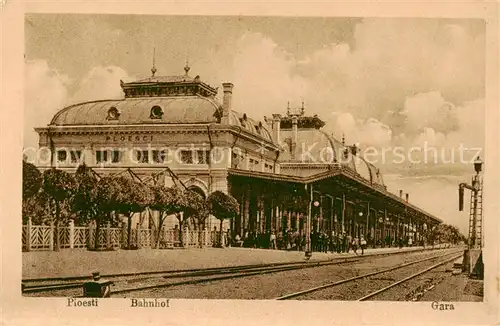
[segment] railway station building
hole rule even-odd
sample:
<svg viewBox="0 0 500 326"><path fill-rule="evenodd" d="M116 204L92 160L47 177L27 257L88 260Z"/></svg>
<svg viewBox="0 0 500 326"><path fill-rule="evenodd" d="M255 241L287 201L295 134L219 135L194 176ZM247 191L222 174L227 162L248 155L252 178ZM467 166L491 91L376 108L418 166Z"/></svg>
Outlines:
<svg viewBox="0 0 500 326"><path fill-rule="evenodd" d="M46 127L37 128L40 149L45 149L50 157L37 164L41 170L54 166L74 173L79 162L83 162L100 174L116 173L129 169L142 179L171 186L173 179L164 171L168 168L188 187L206 197L213 191L220 190L234 196L240 204L240 215L224 224L224 228L241 235L245 232L283 232L295 230L301 233L305 231L305 217L311 211L311 230L330 232L344 232L353 236L364 235L370 242L379 242L386 238L411 237L418 242L424 230L439 224L441 220L409 202L408 197L389 193L378 168L363 159L354 145L350 146L324 131L325 122L315 115L309 115L303 104L293 108L284 104L282 113L273 113L262 121L252 119L250 112L240 112L232 105L233 87L239 87L230 83L222 83L223 96L221 100L216 99L218 89L189 74L190 68L186 66L181 76L157 76L154 68L151 77L128 83L121 82L124 99L90 101L69 106L59 111ZM208 223L210 228L218 225L211 216ZM177 222L173 217L170 226Z"/></svg>

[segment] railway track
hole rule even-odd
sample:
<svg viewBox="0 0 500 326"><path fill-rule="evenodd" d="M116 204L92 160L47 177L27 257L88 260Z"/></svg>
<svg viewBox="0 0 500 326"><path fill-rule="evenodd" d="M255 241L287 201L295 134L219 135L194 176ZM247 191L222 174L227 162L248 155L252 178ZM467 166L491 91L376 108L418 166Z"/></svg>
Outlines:
<svg viewBox="0 0 500 326"><path fill-rule="evenodd" d="M300 291L288 294L275 298L277 300L286 300L308 296L319 291L330 290L337 287L349 284L352 288L352 284L361 280L365 280L369 281L370 278L383 275L419 264L426 263L435 260L440 261L415 273L394 282L390 276L379 280L391 281L389 285L371 291L356 298L356 301L364 301L375 297L393 288L411 280L432 270L457 259L463 255L463 251L454 251L454 252L443 254L444 255L433 256L418 260L400 264L396 266L373 272L337 281ZM355 288L364 288L359 286L358 286Z"/></svg>
<svg viewBox="0 0 500 326"><path fill-rule="evenodd" d="M132 292L185 285L204 283L251 276L325 266L353 263L366 259L381 257L398 254L406 254L417 253L421 251L414 251L408 252L403 251L396 253L380 253L362 256L342 257L336 257L332 259L324 261L306 261L283 263L262 264L198 269L172 270L153 272L102 275L102 278L113 282L112 295L120 295ZM64 278L24 279L22 292L26 294L37 293L56 292L81 289L84 282L89 281L91 277L68 277Z"/></svg>
<svg viewBox="0 0 500 326"><path fill-rule="evenodd" d="M364 256L354 256L356 257L336 258L328 261L280 263L236 266L227 267L181 270L175 270L127 274L102 275L102 278L112 281L116 283L122 282L131 283L143 282L153 280L161 281L163 283L147 286L116 289L112 292L116 294L162 287L175 286L200 283L226 279L292 270L357 262ZM27 293L43 292L81 288L84 282L92 280L90 277L69 277L64 279L60 278L36 279L24 280L22 292ZM186 278L190 279L165 284L165 280L174 279L184 279Z"/></svg>

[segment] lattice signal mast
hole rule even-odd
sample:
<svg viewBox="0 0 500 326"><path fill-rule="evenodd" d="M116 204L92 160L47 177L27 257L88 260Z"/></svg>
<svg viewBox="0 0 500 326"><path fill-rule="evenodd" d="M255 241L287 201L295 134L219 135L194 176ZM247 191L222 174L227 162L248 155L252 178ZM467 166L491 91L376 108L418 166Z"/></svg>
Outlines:
<svg viewBox="0 0 500 326"><path fill-rule="evenodd" d="M461 183L459 186L459 211L463 211L464 201L464 188L471 190L469 219L469 232L468 237L469 241L468 245L470 249L477 248L482 248L484 244L483 237L483 182L481 172L483 163L479 157L477 157L474 162L475 174L472 179L472 185Z"/></svg>

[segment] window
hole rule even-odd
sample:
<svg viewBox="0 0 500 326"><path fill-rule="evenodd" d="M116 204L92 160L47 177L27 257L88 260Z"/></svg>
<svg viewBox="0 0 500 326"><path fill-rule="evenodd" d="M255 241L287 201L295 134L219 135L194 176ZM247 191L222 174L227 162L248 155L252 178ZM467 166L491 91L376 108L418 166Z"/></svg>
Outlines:
<svg viewBox="0 0 500 326"><path fill-rule="evenodd" d="M163 114L163 111L161 107L156 105L151 108L150 117L152 119L161 119Z"/></svg>
<svg viewBox="0 0 500 326"><path fill-rule="evenodd" d="M232 167L234 168L238 168L238 166L243 159L243 157L239 155L238 154L233 152L232 155Z"/></svg>
<svg viewBox="0 0 500 326"><path fill-rule="evenodd" d="M210 151L208 150L181 150L180 153L180 157L181 163L186 164L209 164L210 162Z"/></svg>
<svg viewBox="0 0 500 326"><path fill-rule="evenodd" d="M107 120L118 120L120 113L117 108L113 106L108 111L107 116Z"/></svg>
<svg viewBox="0 0 500 326"><path fill-rule="evenodd" d="M58 150L56 156L57 154L57 161L60 162L66 162L67 158L67 151L65 150Z"/></svg>
<svg viewBox="0 0 500 326"><path fill-rule="evenodd" d="M193 164L193 151L187 150L183 150L179 152L181 153L180 154L181 162L185 164Z"/></svg>
<svg viewBox="0 0 500 326"><path fill-rule="evenodd" d="M79 150L75 151L71 151L70 154L71 163L76 163L80 162L81 156L81 151Z"/></svg>
<svg viewBox="0 0 500 326"><path fill-rule="evenodd" d="M206 150L201 150L197 151L197 156L198 164L209 164L210 160L210 151Z"/></svg>
<svg viewBox="0 0 500 326"><path fill-rule="evenodd" d="M121 162L122 158L122 152L119 150L114 150L112 151L111 152L111 162L113 163L117 163Z"/></svg>
<svg viewBox="0 0 500 326"><path fill-rule="evenodd" d="M149 151L147 150L137 150L136 153L136 162L139 163L143 164L145 163L149 163Z"/></svg>
<svg viewBox="0 0 500 326"><path fill-rule="evenodd" d="M108 160L108 151L101 150L97 150L96 153L96 163L106 163Z"/></svg>
<svg viewBox="0 0 500 326"><path fill-rule="evenodd" d="M166 156L167 153L166 150L153 150L152 153L153 162L156 163L164 163Z"/></svg>
<svg viewBox="0 0 500 326"><path fill-rule="evenodd" d="M96 153L96 162L97 164L102 163L121 163L123 154L121 150L97 150Z"/></svg>

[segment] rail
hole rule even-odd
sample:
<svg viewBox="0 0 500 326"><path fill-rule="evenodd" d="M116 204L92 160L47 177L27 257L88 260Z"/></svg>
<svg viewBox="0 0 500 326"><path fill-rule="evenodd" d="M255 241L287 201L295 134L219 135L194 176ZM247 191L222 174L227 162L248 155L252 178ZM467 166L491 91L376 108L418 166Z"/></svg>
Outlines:
<svg viewBox="0 0 500 326"><path fill-rule="evenodd" d="M417 250L415 251L385 252L372 254L361 256L339 257L321 261L303 261L260 264L192 269L156 271L151 272L129 273L102 275L101 277L114 282L123 281L130 283L152 280L160 284L126 288L116 289L112 291L112 295L152 289L202 283L272 273L325 266L352 263L365 259L419 252L423 250ZM22 293L31 293L73 289L82 287L84 282L91 280L90 276L76 276L72 277L28 279L23 280ZM185 278L188 280L166 283L165 281L169 279L181 279ZM435 259L434 256L429 259Z"/></svg>
<svg viewBox="0 0 500 326"><path fill-rule="evenodd" d="M406 263L400 264L396 266L373 272L349 278L300 291L275 298L277 300L286 300L325 289L334 287L342 284L385 273L406 267L427 261L454 255L453 257L430 267L411 276L390 285L384 288L371 293L357 300L362 301L374 296L402 283L407 281L433 269L447 263L448 262L457 259L464 254L461 250L459 255L457 252L447 253L443 255L435 256L430 257Z"/></svg>

